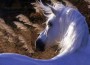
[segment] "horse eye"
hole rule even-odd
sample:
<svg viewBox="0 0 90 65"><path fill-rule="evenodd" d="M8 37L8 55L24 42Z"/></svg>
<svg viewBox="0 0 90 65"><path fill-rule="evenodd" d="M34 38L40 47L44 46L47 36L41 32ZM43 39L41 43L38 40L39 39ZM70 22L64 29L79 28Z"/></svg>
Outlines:
<svg viewBox="0 0 90 65"><path fill-rule="evenodd" d="M53 24L51 22L48 23L48 24L50 28Z"/></svg>

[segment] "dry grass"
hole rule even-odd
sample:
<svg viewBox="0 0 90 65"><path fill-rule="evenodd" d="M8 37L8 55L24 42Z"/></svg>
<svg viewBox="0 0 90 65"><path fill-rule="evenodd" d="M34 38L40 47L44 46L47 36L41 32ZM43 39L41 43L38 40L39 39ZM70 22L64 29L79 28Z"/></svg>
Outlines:
<svg viewBox="0 0 90 65"><path fill-rule="evenodd" d="M42 23L38 22L40 23L39 25L37 20L37 23L35 23L33 24L29 19L29 18L21 14L19 15L15 18L19 18L19 21L13 21L16 26L16 28L12 29L12 27L6 24L4 20L2 19L0 19L0 53L5 53L3 52L7 53L8 52L13 53L17 53L29 56L35 58L43 59L41 58L46 59L47 59L51 58L57 54L55 51L55 48L50 48L45 50L45 52L39 52L35 50L35 41L37 37L39 32L43 29L43 27Z"/></svg>

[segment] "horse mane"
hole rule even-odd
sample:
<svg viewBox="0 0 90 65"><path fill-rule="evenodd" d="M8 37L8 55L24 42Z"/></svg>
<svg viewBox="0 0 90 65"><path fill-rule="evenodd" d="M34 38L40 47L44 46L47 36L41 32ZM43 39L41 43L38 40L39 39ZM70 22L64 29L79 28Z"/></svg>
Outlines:
<svg viewBox="0 0 90 65"><path fill-rule="evenodd" d="M42 12L47 18L51 17L51 16L53 13L52 8L56 10L57 11L58 11L63 8L65 7L62 3L58 2L54 2L54 4L52 1L52 5L46 4L48 5L44 5L41 0L39 1L37 0L35 4L33 5L36 6L37 9L42 10ZM61 6L61 7L60 8L60 6Z"/></svg>
<svg viewBox="0 0 90 65"><path fill-rule="evenodd" d="M78 12L78 10L68 7L64 8L66 9L62 9L64 10L59 13L63 12L61 13L64 13L60 15L60 19L59 22L62 22L61 27L60 29L62 30L61 34L62 34L61 38L62 36L59 46L61 49L59 55L56 57L60 56L58 57L62 56L61 57L64 55L67 55L71 53L75 52L83 48L84 47L86 47L88 42L89 35L88 26L85 20L85 18L82 14Z"/></svg>

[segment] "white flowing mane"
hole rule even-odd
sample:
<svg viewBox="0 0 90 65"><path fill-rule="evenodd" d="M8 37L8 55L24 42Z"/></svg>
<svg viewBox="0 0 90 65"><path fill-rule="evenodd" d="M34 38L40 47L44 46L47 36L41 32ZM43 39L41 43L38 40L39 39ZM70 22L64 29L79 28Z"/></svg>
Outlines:
<svg viewBox="0 0 90 65"><path fill-rule="evenodd" d="M16 54L9 54L11 53L7 54L9 53L5 54L0 54L0 65L90 65L90 43L89 43L90 41L88 27L85 20L85 17L78 12L78 10L68 7L65 6L61 4L57 3L55 3L52 7L50 4L48 8L48 6L44 6L42 2L39 2L40 6L46 13L48 13L47 17L49 17L49 18L54 14L58 15L59 19L60 17L59 21L61 24L60 28L61 30L60 34L62 35L60 37L61 41L56 41L60 44L59 47L61 48L63 49L61 49L59 54L53 58L48 60L42 60L30 58L29 57Z"/></svg>
<svg viewBox="0 0 90 65"><path fill-rule="evenodd" d="M62 35L61 38L62 36L60 43L60 47L62 48L61 51L62 54L67 53L69 53L70 51L70 53L75 51L81 48L82 47L87 45L89 33L87 23L86 25L85 17L81 15L78 11L79 10L76 10L72 8L66 7L62 13L63 13L65 14L61 14L60 21L61 22L62 22L61 26L60 26L62 29L61 28L62 32L61 31Z"/></svg>

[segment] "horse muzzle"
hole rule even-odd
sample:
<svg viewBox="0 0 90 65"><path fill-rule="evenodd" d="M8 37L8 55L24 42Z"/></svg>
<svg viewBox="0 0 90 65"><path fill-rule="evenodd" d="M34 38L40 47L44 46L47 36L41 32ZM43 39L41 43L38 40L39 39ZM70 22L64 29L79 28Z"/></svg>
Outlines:
<svg viewBox="0 0 90 65"><path fill-rule="evenodd" d="M41 39L37 39L35 45L37 51L41 51L41 52L45 51L45 45Z"/></svg>

